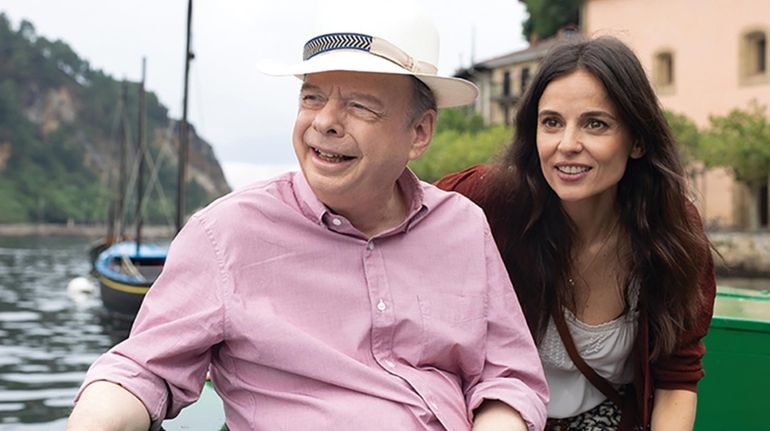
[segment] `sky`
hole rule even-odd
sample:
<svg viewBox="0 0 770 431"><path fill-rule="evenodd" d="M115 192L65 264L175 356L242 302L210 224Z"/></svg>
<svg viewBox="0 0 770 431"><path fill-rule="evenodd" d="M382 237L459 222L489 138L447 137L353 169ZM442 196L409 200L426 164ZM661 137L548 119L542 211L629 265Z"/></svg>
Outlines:
<svg viewBox="0 0 770 431"><path fill-rule="evenodd" d="M301 57L302 47L309 37L317 1L312 0L207 0L193 2L193 48L195 59L191 65L188 116L198 133L211 144L231 186L236 188L298 167L290 143L300 81L293 77L270 77L257 72L256 65L263 61L294 63ZM181 118L187 0L0 0L0 12L6 13L16 29L22 19L30 20L39 36L65 41L95 69L100 69L118 79L140 80L142 57L147 58L146 85L148 90L155 92L174 118ZM433 18L441 39L439 75L452 75L456 69L527 47L520 30L527 13L519 0L477 0L471 3L454 0L418 0Z"/></svg>

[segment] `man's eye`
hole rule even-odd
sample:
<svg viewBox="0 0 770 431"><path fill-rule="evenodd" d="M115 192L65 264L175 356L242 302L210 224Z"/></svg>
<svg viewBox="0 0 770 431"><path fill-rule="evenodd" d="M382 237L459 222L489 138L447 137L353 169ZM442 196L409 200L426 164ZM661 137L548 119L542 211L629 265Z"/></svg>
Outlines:
<svg viewBox="0 0 770 431"><path fill-rule="evenodd" d="M362 104L353 102L353 103L350 104L351 107L357 110L361 110L370 112L374 112L373 110L366 106Z"/></svg>
<svg viewBox="0 0 770 431"><path fill-rule="evenodd" d="M301 96L301 100L304 105L310 105L312 106L320 104L323 102L323 98L321 96L314 94L304 94L302 95Z"/></svg>

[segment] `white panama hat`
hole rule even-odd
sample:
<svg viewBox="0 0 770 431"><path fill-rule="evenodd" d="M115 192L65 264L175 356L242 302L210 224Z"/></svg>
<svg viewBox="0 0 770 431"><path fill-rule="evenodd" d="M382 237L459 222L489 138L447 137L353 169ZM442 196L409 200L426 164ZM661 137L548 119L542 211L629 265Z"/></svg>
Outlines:
<svg viewBox="0 0 770 431"><path fill-rule="evenodd" d="M438 32L430 19L413 0L328 0L319 2L314 34L305 45L302 57L302 62L290 65L260 64L259 68L264 74L280 76L293 75L302 78L307 74L329 71L353 71L412 75L424 82L434 93L438 107L451 107L472 103L478 95L478 89L472 82L458 78L438 76L437 71L439 48Z"/></svg>

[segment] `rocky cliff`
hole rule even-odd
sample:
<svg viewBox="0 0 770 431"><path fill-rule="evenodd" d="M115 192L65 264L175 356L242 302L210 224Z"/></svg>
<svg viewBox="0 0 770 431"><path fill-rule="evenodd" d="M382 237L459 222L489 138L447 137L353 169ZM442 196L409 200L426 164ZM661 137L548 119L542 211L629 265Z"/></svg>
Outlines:
<svg viewBox="0 0 770 431"><path fill-rule="evenodd" d="M25 21L15 30L4 15L0 14L0 223L19 222L100 222L106 219L107 209L117 193L126 196L126 209L136 197L129 189L136 181L139 92L139 83L117 81L102 71L94 69L63 41L51 41L37 35L31 23ZM146 93L145 125L148 149L145 184L155 181L146 190L147 220L157 222L168 219L167 207L173 208L176 194L177 153L179 121L168 117L168 109L159 102L155 94ZM188 213L230 190L210 144L195 134L195 128L191 127L186 200ZM128 176L123 190L118 190L118 172L122 144L125 148Z"/></svg>

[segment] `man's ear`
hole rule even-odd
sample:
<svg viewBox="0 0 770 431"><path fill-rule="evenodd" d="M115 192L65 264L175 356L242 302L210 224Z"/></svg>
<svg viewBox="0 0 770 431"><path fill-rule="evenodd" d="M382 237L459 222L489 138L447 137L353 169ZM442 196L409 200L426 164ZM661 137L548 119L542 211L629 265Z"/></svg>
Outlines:
<svg viewBox="0 0 770 431"><path fill-rule="evenodd" d="M639 159L645 155L646 151L646 150L644 146L640 140L635 140L630 154L630 158L635 159Z"/></svg>
<svg viewBox="0 0 770 431"><path fill-rule="evenodd" d="M409 160L416 160L426 151L432 140L436 124L437 112L432 109L428 109L421 114L417 119L415 119L410 127L413 134L412 145L409 154Z"/></svg>

